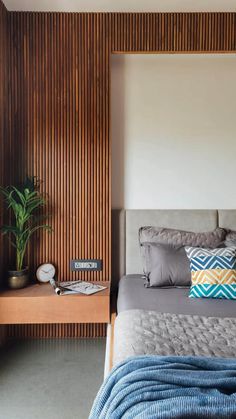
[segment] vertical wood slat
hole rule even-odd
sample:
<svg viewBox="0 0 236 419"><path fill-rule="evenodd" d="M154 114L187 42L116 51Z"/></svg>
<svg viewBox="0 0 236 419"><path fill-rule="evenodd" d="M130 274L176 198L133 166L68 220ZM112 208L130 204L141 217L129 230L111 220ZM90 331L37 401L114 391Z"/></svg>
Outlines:
<svg viewBox="0 0 236 419"><path fill-rule="evenodd" d="M159 53L163 52L180 53L204 53L208 52L223 53L236 52L236 13L222 13L118 13L112 13L112 22L111 37L112 41L111 48L113 53L133 53L150 52Z"/></svg>
<svg viewBox="0 0 236 419"><path fill-rule="evenodd" d="M29 251L28 260L31 270L47 259L57 265L60 279L77 279L79 275L69 271L70 258L103 258L103 272L84 273L82 278L86 280L109 280L111 271L111 157L109 132L110 118L109 92L110 88L110 53L135 52L187 52L236 52L236 13L68 13L8 13L10 39L9 58L10 89L9 102L9 123L8 152L2 140L0 145L4 162L14 148L11 158L12 164L17 170L11 172L12 179L22 178L26 173L37 175L43 180L42 191L49 195L49 212L53 215L50 221L55 232L50 236L43 232L35 238ZM105 325L49 325L9 327L9 335L28 336L96 336L105 333ZM0 112L1 132L7 137L6 112ZM3 98L6 93L6 85L0 84L0 106L3 106ZM8 15L0 0L0 20ZM3 23L0 28L1 38L8 33ZM3 45L0 41L0 58L3 53ZM0 59L0 75L4 69Z"/></svg>

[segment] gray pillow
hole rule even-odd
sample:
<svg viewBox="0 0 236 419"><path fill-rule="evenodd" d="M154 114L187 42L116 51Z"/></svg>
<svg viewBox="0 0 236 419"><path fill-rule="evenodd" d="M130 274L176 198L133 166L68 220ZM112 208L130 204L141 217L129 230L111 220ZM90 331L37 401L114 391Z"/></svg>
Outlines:
<svg viewBox="0 0 236 419"><path fill-rule="evenodd" d="M162 244L170 244L176 246L187 246L198 247L215 248L219 246L225 240L226 236L226 231L221 228L217 228L213 231L208 232L198 233L180 230L164 228L154 227L141 227L139 230L139 241L140 245L146 242L152 242Z"/></svg>
<svg viewBox="0 0 236 419"><path fill-rule="evenodd" d="M142 245L143 251L144 265L147 281L147 286L154 287L186 287L191 285L191 277L190 264L187 256L184 247L178 247L170 245L146 242Z"/></svg>
<svg viewBox="0 0 236 419"><path fill-rule="evenodd" d="M236 231L230 230L226 230L226 235L224 243L225 246L228 247L236 246Z"/></svg>
<svg viewBox="0 0 236 419"><path fill-rule="evenodd" d="M172 283L172 286L185 286L191 284L191 278L189 264L185 251L182 247L187 246L211 248L219 247L225 240L227 232L221 228L217 228L213 231L208 232L198 233L180 230L147 226L139 228L139 240L144 273L150 286L163 286ZM165 250L154 250L149 244L169 245L169 254L167 246ZM164 264L167 264L167 259L169 265L164 270ZM183 271L182 276L180 272L181 262ZM164 258L164 262L160 259L161 254ZM171 261L171 254L173 257L173 264ZM174 264L178 264L175 270ZM174 252L174 248L176 248L176 252ZM147 249L145 245L147 242Z"/></svg>

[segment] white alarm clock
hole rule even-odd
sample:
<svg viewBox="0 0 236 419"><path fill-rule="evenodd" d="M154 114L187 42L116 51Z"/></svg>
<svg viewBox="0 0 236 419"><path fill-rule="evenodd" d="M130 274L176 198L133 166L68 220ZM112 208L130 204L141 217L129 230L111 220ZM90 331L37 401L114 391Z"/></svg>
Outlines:
<svg viewBox="0 0 236 419"><path fill-rule="evenodd" d="M46 263L39 266L36 272L36 276L39 282L46 283L50 281L55 276L56 270L53 264L49 263Z"/></svg>

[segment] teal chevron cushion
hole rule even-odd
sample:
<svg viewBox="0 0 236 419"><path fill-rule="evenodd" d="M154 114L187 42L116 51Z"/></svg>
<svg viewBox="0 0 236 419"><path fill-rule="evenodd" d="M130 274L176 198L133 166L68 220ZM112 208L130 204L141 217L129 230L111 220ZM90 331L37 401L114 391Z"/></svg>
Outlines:
<svg viewBox="0 0 236 419"><path fill-rule="evenodd" d="M190 261L191 279L192 285L191 285L189 297L192 298L209 298L232 299L236 299L236 247L232 247L213 249L208 249L192 247L185 247L186 253Z"/></svg>

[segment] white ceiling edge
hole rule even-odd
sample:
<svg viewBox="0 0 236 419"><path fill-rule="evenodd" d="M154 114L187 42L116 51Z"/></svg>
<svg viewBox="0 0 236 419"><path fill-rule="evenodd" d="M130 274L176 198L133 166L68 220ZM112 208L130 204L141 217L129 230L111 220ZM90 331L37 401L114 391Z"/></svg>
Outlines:
<svg viewBox="0 0 236 419"><path fill-rule="evenodd" d="M114 0L3 0L8 10L13 11L21 11L74 12L236 12L236 0L118 0L120 1Z"/></svg>

